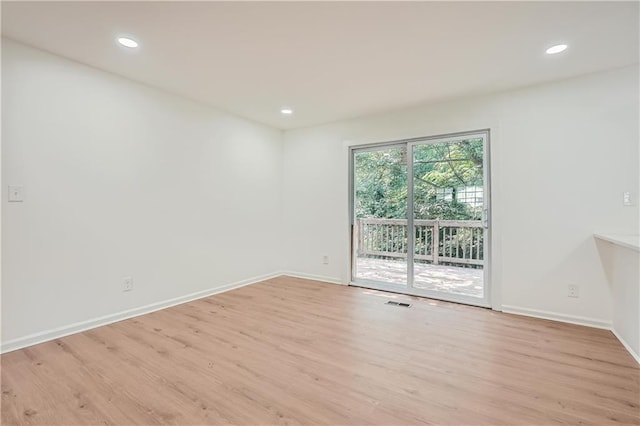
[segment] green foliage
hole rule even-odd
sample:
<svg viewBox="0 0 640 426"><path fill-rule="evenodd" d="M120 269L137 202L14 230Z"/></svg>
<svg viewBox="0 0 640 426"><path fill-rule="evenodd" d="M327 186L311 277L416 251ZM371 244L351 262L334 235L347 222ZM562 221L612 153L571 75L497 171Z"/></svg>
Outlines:
<svg viewBox="0 0 640 426"><path fill-rule="evenodd" d="M356 217L397 218L406 218L407 198L407 166L402 161L402 151L397 148L359 153L355 157L355 169Z"/></svg>
<svg viewBox="0 0 640 426"><path fill-rule="evenodd" d="M462 188L483 187L483 145L481 139L472 139L457 142L419 145L415 146L413 159L414 177L415 219L443 219L475 220L481 218L481 207L460 201L458 192ZM407 171L406 156L401 146L381 150L357 153L355 157L355 171L356 217L397 218L406 218L407 206Z"/></svg>
<svg viewBox="0 0 640 426"><path fill-rule="evenodd" d="M481 219L481 206L474 207L461 201L458 197L458 192L461 188L482 187L483 183L483 145L481 139L442 144L431 144L417 146L414 150L414 194L416 202L415 215L416 219L447 219L468 220Z"/></svg>

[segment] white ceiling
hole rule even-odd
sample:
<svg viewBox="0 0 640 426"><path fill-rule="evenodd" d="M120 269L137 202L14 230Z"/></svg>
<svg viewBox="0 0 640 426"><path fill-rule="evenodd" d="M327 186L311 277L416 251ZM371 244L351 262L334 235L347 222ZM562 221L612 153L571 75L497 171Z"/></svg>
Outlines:
<svg viewBox="0 0 640 426"><path fill-rule="evenodd" d="M639 3L585 2L444 2L286 2L280 3L254 2L2 2L2 33L13 39L261 122L283 129L307 126L451 98L486 93L638 63ZM115 44L116 35L129 34L141 43L135 53ZM554 57L543 54L546 47L561 42L571 45L567 51ZM294 108L294 116L282 116L278 111L284 105Z"/></svg>

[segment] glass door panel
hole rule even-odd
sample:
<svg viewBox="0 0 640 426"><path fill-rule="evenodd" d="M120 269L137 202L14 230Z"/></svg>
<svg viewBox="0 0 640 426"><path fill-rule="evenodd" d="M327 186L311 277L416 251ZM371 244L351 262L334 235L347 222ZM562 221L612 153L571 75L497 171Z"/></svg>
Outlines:
<svg viewBox="0 0 640 426"><path fill-rule="evenodd" d="M413 200L414 249L413 256L413 289L435 295L440 298L472 301L485 299L484 273L485 253L485 186L485 139L483 134L463 138L447 139L412 144Z"/></svg>
<svg viewBox="0 0 640 426"><path fill-rule="evenodd" d="M352 280L362 283L380 283L406 289L408 280L407 255L409 251L407 221L407 188L408 184L407 173L407 145L404 145L354 151L352 167L353 171L353 208L352 241L353 255Z"/></svg>

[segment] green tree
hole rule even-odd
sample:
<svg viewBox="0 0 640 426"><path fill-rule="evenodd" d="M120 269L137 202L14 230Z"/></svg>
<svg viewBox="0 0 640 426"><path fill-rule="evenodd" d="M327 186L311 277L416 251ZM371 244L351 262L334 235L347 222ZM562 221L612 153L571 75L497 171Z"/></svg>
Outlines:
<svg viewBox="0 0 640 426"><path fill-rule="evenodd" d="M481 139L470 139L444 144L427 144L415 146L413 162L414 172L414 195L415 201L414 212L416 219L445 219L476 220L481 218L481 208L459 201L458 192L460 188L475 187L483 187L483 145ZM407 161L405 147L394 147L380 150L357 153L355 157L355 207L357 217L396 218L406 218L407 198Z"/></svg>
<svg viewBox="0 0 640 426"><path fill-rule="evenodd" d="M387 149L357 153L355 157L355 179L354 183L356 195L355 200L356 217L397 218L406 218L407 198L407 175L406 156L403 162L403 152L399 147Z"/></svg>
<svg viewBox="0 0 640 426"><path fill-rule="evenodd" d="M443 144L429 144L416 146L414 150L414 176L415 218L420 219L445 219L474 220L481 219L481 206L474 206L460 200L458 196L458 190L463 189L483 186L483 146L481 138Z"/></svg>

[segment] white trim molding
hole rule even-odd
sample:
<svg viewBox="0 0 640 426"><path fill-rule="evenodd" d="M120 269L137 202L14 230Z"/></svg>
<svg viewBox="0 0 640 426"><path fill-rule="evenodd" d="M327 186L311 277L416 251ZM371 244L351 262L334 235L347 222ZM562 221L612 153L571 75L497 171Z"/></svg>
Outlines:
<svg viewBox="0 0 640 426"><path fill-rule="evenodd" d="M327 283L341 285L348 285L340 279L333 277L323 276L304 273L287 271L281 273L281 275L290 276L290 277L306 279Z"/></svg>
<svg viewBox="0 0 640 426"><path fill-rule="evenodd" d="M532 309L509 305L502 305L502 312L512 314L527 316L542 319L552 320L567 323L602 329L611 331L614 335L635 360L640 365L640 357L613 327L612 322L604 320L578 316L569 315L546 311Z"/></svg>
<svg viewBox="0 0 640 426"><path fill-rule="evenodd" d="M135 317L143 315L167 308L217 294L236 289L280 276L282 273L272 273L251 278L193 293L131 309L95 318L48 330L36 333L4 342L2 342L0 353L5 353L70 335Z"/></svg>
<svg viewBox="0 0 640 426"><path fill-rule="evenodd" d="M602 329L611 330L612 326L611 321L600 319L563 314L555 312L533 309L510 305L502 305L502 311L505 313L515 314L537 318L551 320Z"/></svg>
<svg viewBox="0 0 640 426"><path fill-rule="evenodd" d="M619 333L616 332L615 328L612 328L611 331L614 335L622 344L625 348L631 355L636 361L639 365L640 363L640 354L636 353L631 347L622 337Z"/></svg>

